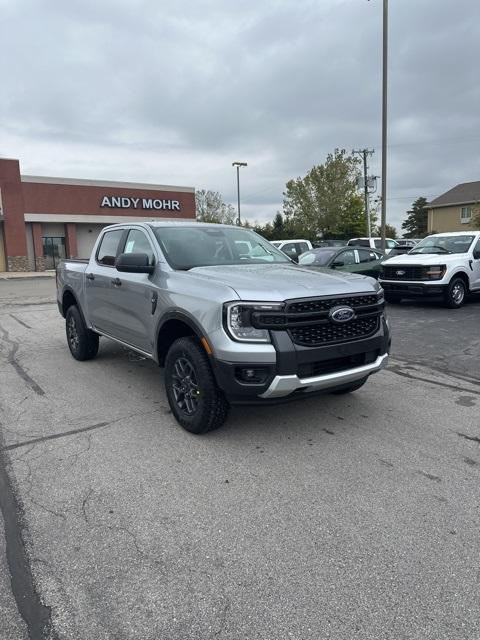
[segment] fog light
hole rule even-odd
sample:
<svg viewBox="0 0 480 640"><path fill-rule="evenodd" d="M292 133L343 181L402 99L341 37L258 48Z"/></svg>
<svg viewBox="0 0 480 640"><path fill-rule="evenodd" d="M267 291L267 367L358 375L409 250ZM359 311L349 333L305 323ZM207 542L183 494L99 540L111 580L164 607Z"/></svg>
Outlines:
<svg viewBox="0 0 480 640"><path fill-rule="evenodd" d="M257 384L261 384L265 382L268 376L268 370L262 367L244 367L236 369L236 376L239 381L246 383Z"/></svg>

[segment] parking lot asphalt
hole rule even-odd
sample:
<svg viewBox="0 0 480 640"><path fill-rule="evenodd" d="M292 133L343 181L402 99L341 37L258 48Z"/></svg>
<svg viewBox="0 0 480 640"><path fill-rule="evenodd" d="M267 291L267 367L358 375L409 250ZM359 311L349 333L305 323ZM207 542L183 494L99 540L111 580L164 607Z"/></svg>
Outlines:
<svg viewBox="0 0 480 640"><path fill-rule="evenodd" d="M349 396L317 396L285 405L233 409L225 427L198 438L182 430L171 416L163 388L163 373L154 364L104 339L97 359L82 364L71 359L65 340L64 325L54 302L54 280L0 281L0 390L1 429L0 484L7 537L0 537L0 639L41 638L42 629L53 639L97 640L220 639L270 640L367 639L469 640L480 637L479 596L479 528L480 428L479 301L452 312L432 302L388 307L393 331L393 356L388 370L372 377L363 389Z"/></svg>

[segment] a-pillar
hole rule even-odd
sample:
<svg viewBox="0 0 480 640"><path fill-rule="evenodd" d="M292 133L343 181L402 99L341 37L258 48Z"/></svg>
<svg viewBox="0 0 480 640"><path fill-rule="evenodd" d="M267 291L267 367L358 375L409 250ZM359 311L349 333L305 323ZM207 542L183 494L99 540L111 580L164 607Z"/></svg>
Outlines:
<svg viewBox="0 0 480 640"><path fill-rule="evenodd" d="M65 226L66 258L76 258L78 255L77 243L76 224L74 223L66 223Z"/></svg>
<svg viewBox="0 0 480 640"><path fill-rule="evenodd" d="M12 159L1 159L0 164L0 187L4 219L4 240L8 271L29 271L29 266L25 223L24 216L25 212L20 172L19 161Z"/></svg>
<svg viewBox="0 0 480 640"><path fill-rule="evenodd" d="M45 258L43 254L43 246L42 227L41 223L37 223L33 222L32 225L32 230L34 250L35 260L35 271L45 271Z"/></svg>

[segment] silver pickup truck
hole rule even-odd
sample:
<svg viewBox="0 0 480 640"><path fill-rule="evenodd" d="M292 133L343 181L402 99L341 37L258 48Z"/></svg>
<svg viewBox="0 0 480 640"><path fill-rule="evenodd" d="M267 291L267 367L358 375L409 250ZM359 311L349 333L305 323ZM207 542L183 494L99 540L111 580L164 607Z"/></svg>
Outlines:
<svg viewBox="0 0 480 640"><path fill-rule="evenodd" d="M226 418L230 404L277 402L313 392L347 393L360 388L370 375L386 366L390 344L389 326L385 315L383 290L372 278L327 270L309 270L294 264L287 256L251 230L238 227L190 222L122 223L107 227L99 235L89 261L65 260L57 268L57 296L60 313L66 320L67 341L73 358L83 361L97 356L100 335L111 339L153 360L165 368L165 386L170 407L178 422L187 430L198 434L219 427Z"/></svg>

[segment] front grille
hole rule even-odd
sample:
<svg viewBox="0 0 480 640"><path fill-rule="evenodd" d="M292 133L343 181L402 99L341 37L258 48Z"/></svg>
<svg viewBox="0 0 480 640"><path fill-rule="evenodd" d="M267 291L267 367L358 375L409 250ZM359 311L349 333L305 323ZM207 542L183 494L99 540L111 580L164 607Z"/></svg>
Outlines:
<svg viewBox="0 0 480 640"><path fill-rule="evenodd" d="M387 280L403 281L424 280L425 278L425 266L404 266L400 265L394 266L388 266L384 265L381 278Z"/></svg>
<svg viewBox="0 0 480 640"><path fill-rule="evenodd" d="M355 294L338 297L333 296L299 299L286 301L284 311L256 311L251 314L252 325L259 329L286 330L294 343L298 345L314 347L360 339L369 337L379 329L379 321L383 308L383 301L379 302L377 294ZM328 317L331 309L342 306L348 306L355 310L355 315L353 319L341 324L335 322Z"/></svg>
<svg viewBox="0 0 480 640"><path fill-rule="evenodd" d="M354 340L369 337L378 330L379 320L378 316L364 319L358 318L344 324L334 324L329 322L322 324L300 327L288 330L294 343L304 346L319 346L323 345Z"/></svg>
<svg viewBox="0 0 480 640"><path fill-rule="evenodd" d="M287 309L288 313L313 313L330 310L333 307L346 305L355 308L361 306L375 305L377 302L377 296L374 294L370 295L348 296L337 298L309 299L288 304Z"/></svg>

